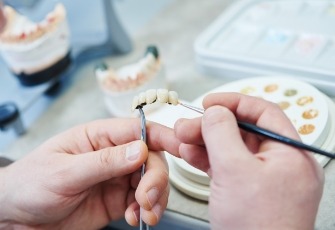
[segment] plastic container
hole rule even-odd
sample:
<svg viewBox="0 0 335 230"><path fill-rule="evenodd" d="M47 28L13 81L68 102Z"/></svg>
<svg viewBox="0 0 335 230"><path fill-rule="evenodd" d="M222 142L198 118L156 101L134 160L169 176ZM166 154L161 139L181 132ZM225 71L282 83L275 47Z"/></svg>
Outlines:
<svg viewBox="0 0 335 230"><path fill-rule="evenodd" d="M310 0L246 0L234 2L229 9L223 12L196 40L194 45L197 65L199 69L207 74L223 77L229 80L258 76L289 76L309 82L330 96L335 96L335 31L334 27L335 21L335 0L320 0L316 1Z"/></svg>

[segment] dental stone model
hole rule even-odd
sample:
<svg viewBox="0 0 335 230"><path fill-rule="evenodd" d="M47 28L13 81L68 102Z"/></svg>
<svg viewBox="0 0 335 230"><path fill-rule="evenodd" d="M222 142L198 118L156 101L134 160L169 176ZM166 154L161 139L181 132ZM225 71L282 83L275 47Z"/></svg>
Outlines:
<svg viewBox="0 0 335 230"><path fill-rule="evenodd" d="M21 15L9 6L4 6L4 13L7 20L7 23L3 31L0 35L0 48L1 54L10 69L19 79L22 84L28 86L40 84L47 81L56 76L67 68L71 61L69 51L70 47L69 40L70 35L66 18L66 11L63 5L59 3L55 6L54 10L47 15L41 22L36 23L31 21L26 17Z"/></svg>
<svg viewBox="0 0 335 230"><path fill-rule="evenodd" d="M130 108L128 102L132 100L136 95L149 89L168 88L162 63L157 49L155 46L147 46L144 56L140 57L137 61L126 64L117 69L110 68L105 63L101 63L96 67L94 72L98 83L104 95L104 101L108 110L112 116L125 117L134 116L133 112ZM154 111L158 106L151 106L146 111L146 113L150 113L150 111Z"/></svg>
<svg viewBox="0 0 335 230"><path fill-rule="evenodd" d="M100 85L104 91L111 92L123 92L134 89L146 83L156 76L161 69L161 64L157 48L154 46L149 46L146 51L145 56L135 63L126 65L117 70L112 69L107 67L104 63L97 67L95 71L96 76Z"/></svg>

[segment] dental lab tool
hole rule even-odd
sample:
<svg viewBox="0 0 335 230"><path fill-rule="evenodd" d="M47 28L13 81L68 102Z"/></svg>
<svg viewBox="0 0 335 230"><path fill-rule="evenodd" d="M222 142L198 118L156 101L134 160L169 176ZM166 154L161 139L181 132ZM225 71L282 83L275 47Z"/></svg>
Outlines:
<svg viewBox="0 0 335 230"><path fill-rule="evenodd" d="M239 127L244 130L253 133L264 136L276 141L295 147L301 149L309 151L322 155L326 156L333 159L335 158L335 154L334 153L330 153L310 145L308 145L298 141L292 139L273 132L271 131L246 122L237 121ZM201 114L205 113L204 112L204 109L200 108L190 105L182 103L179 102L179 105L192 110Z"/></svg>
<svg viewBox="0 0 335 230"><path fill-rule="evenodd" d="M141 140L145 142L146 144L146 120L145 115L143 111L142 107L139 107L138 109L140 113L141 121ZM145 223L142 218L142 213L140 210L140 230L150 230L150 226ZM145 167L146 167L145 163L144 163L141 168L141 179L144 175L145 171Z"/></svg>

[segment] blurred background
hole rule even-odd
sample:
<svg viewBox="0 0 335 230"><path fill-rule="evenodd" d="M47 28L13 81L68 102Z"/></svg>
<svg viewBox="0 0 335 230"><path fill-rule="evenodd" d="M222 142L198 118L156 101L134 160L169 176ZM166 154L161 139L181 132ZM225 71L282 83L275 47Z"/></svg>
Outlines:
<svg viewBox="0 0 335 230"><path fill-rule="evenodd" d="M51 11L55 6L59 2L63 3L67 11L67 17L71 34L71 51L74 59L79 58L80 54L84 60L78 61L72 71L63 75L74 75L80 66L88 64L88 61L96 60L108 56L120 56L133 50L131 38L158 13L176 0L161 0L157 1L143 0L115 0L109 1L111 8L109 9L105 7L106 1L102 0L96 1L90 1L74 0L70 1L42 0L8 0L3 3L11 6L20 13L26 16L34 22L38 22L44 19L47 13ZM57 97L49 96L45 96L45 92L50 88L50 84L48 83L32 87L23 87L11 73L1 57L0 58L0 104L10 101L16 103L20 112L25 128L29 128ZM0 152L16 139L17 135L13 129L9 129L0 133ZM107 46L118 46L114 44L105 44L110 38L108 32L108 19L113 20L113 25L116 29L113 31L112 40L116 36L122 35L120 40L123 46L120 51ZM100 54L100 50L88 50L93 47L100 47L104 49L112 48L108 51ZM110 18L106 17L106 14L112 14ZM115 18L119 21L115 27ZM87 50L91 51L83 54Z"/></svg>

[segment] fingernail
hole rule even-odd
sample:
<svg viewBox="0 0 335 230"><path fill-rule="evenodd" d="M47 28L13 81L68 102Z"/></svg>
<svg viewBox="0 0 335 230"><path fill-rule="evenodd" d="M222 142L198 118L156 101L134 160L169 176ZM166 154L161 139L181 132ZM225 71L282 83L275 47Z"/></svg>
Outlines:
<svg viewBox="0 0 335 230"><path fill-rule="evenodd" d="M153 207L153 205L157 202L158 198L159 192L157 188L153 188L147 192L147 198L149 202L151 207Z"/></svg>
<svg viewBox="0 0 335 230"><path fill-rule="evenodd" d="M137 159L140 153L140 142L138 141L135 142L129 145L126 149L126 158L131 161L133 161Z"/></svg>
<svg viewBox="0 0 335 230"><path fill-rule="evenodd" d="M222 108L218 107L214 106L216 107L211 107L206 110L206 114L202 117L203 121L209 123L209 124L216 123L219 121L217 120L221 121L222 119Z"/></svg>
<svg viewBox="0 0 335 230"><path fill-rule="evenodd" d="M158 220L159 220L162 214L162 208L160 204L156 204L152 209L152 210L156 216Z"/></svg>
<svg viewBox="0 0 335 230"><path fill-rule="evenodd" d="M138 209L134 211L133 210L133 214L137 222L139 222L140 212L140 210Z"/></svg>

